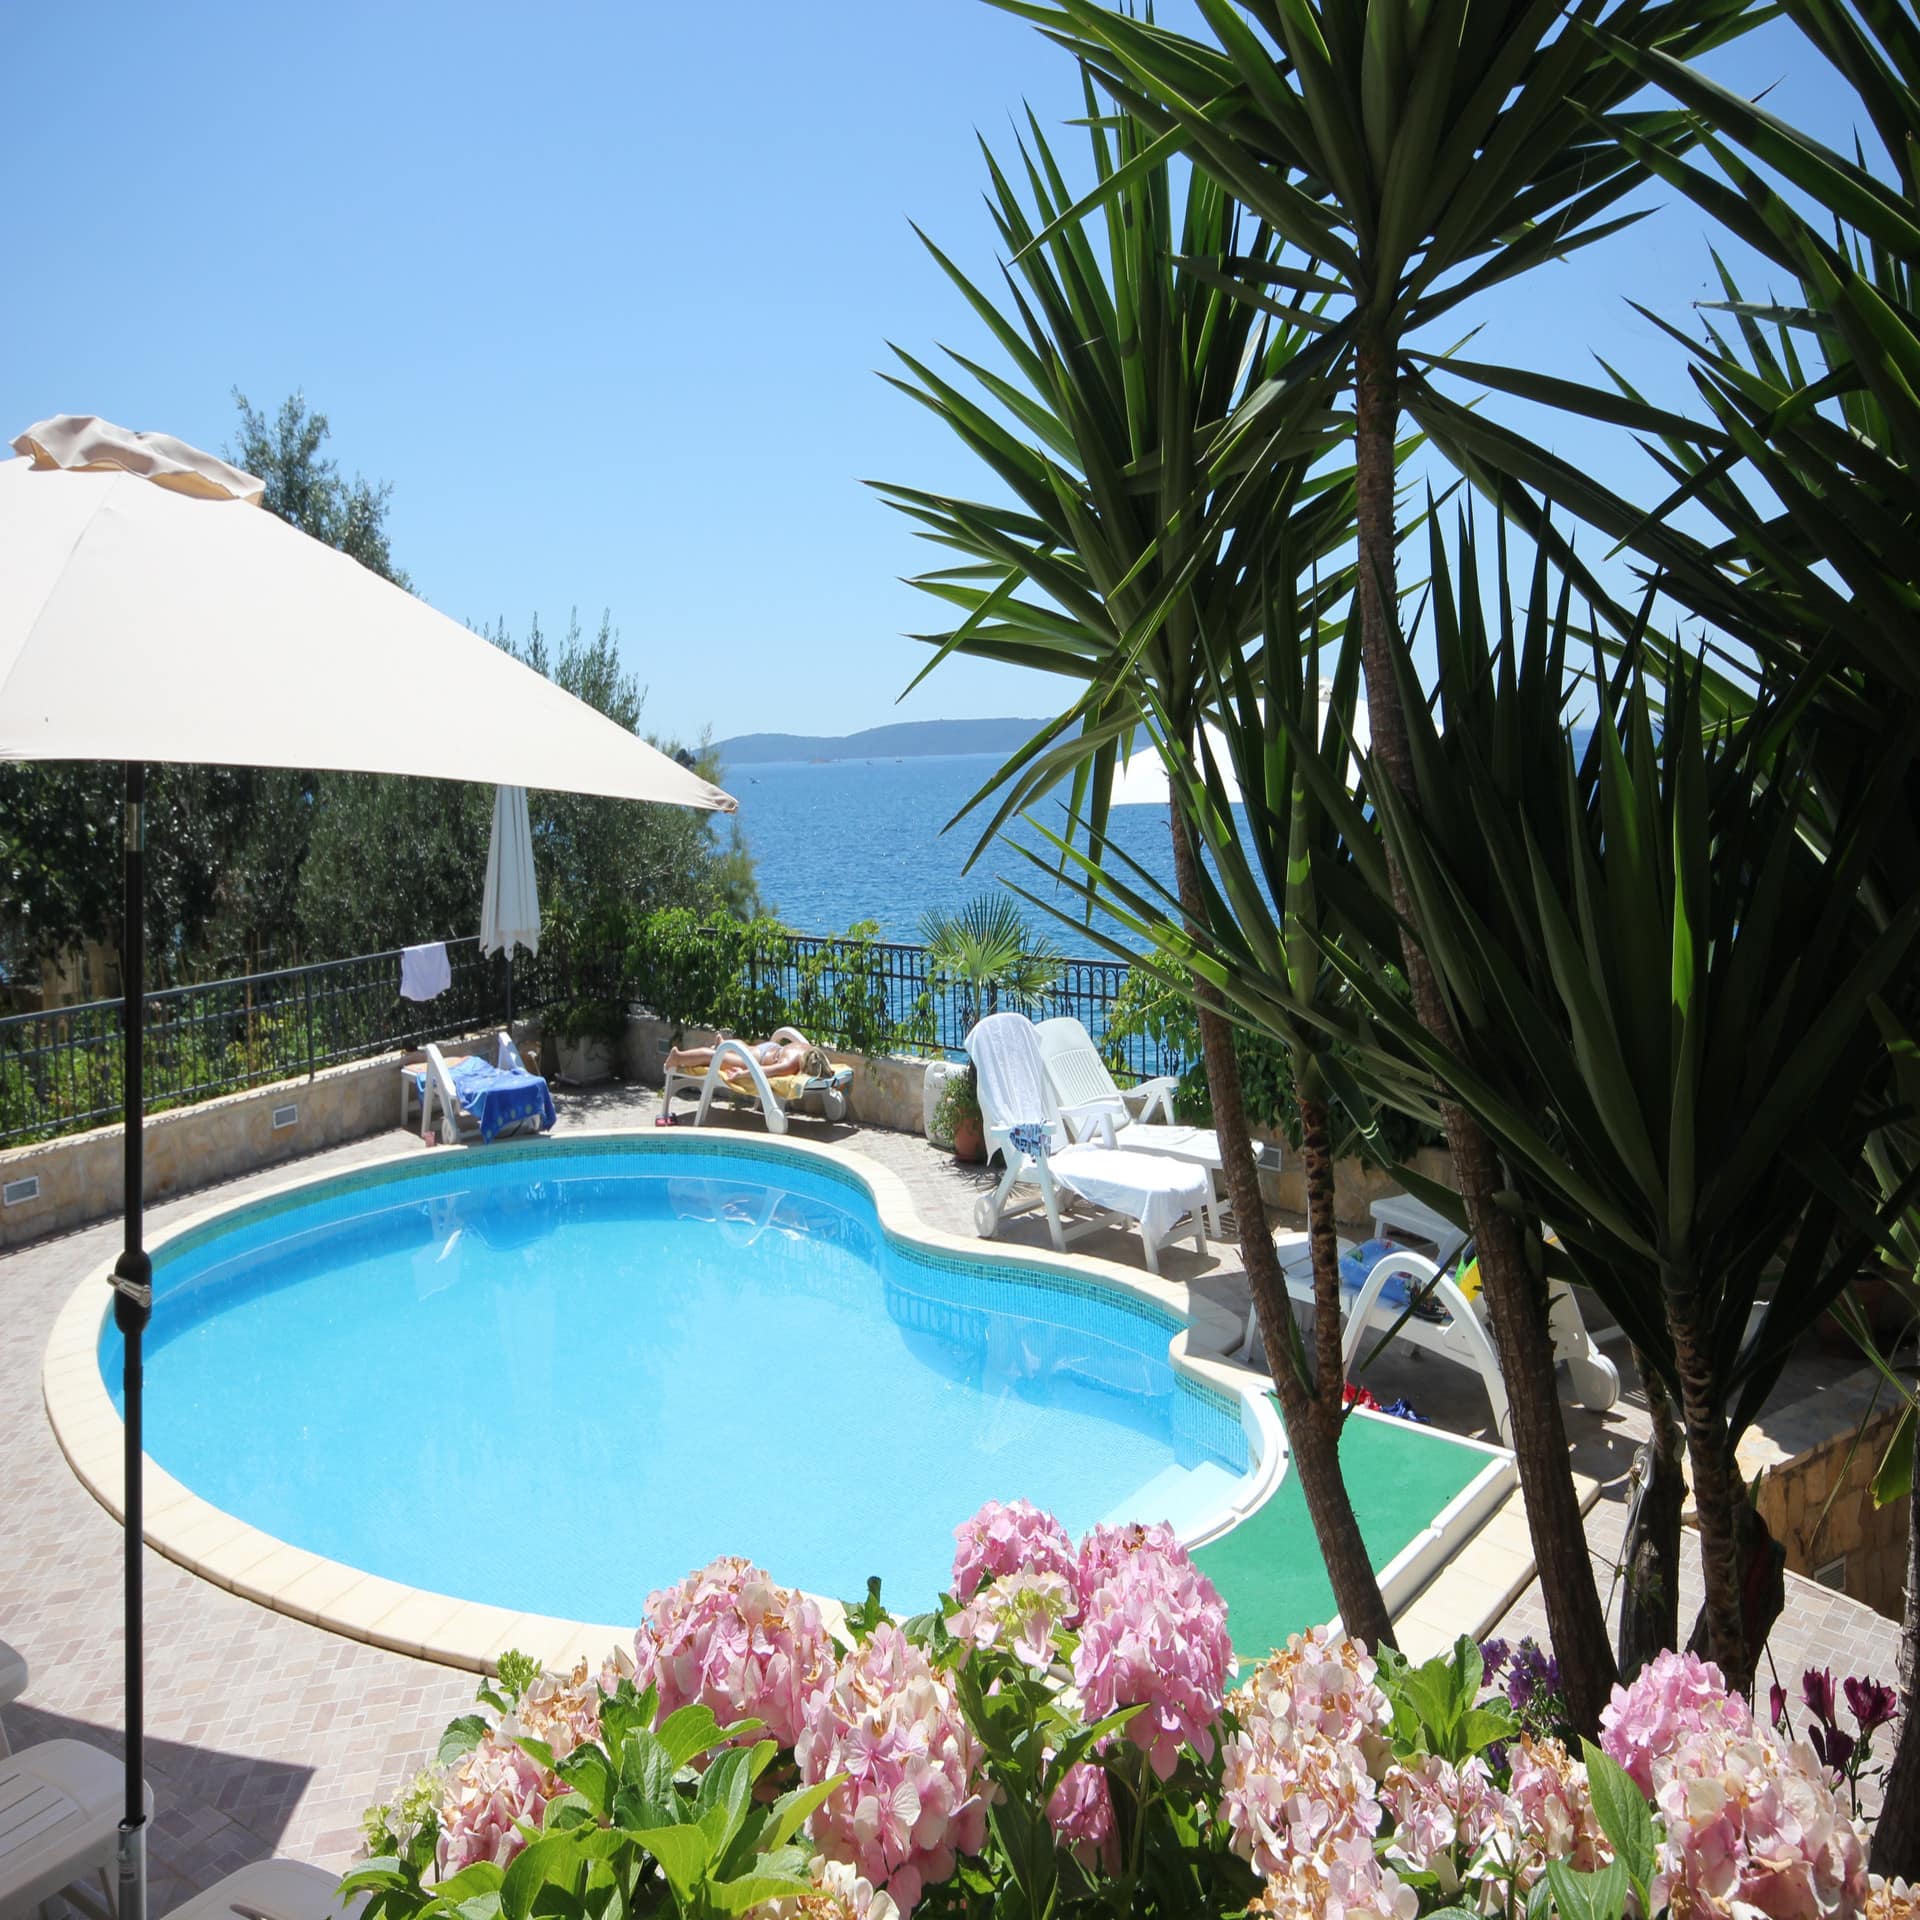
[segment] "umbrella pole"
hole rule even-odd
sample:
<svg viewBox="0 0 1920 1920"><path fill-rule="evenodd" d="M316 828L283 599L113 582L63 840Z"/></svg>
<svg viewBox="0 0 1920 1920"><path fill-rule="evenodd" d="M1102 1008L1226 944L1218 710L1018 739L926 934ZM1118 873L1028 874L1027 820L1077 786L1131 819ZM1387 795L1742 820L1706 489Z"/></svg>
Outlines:
<svg viewBox="0 0 1920 1920"><path fill-rule="evenodd" d="M512 948L509 944L506 960L506 1023L510 1035L511 1032L513 997L513 969Z"/></svg>
<svg viewBox="0 0 1920 1920"><path fill-rule="evenodd" d="M125 1578L126 1798L118 1839L118 1920L146 1920L147 1875L143 1740L142 1560L143 1538L142 1336L151 1312L151 1264L143 1245L144 1164L143 1129L145 767L130 761L125 767L125 807L122 983L124 1047L123 1071L124 1247L114 1269L115 1316L124 1344L124 1456L123 1521Z"/></svg>

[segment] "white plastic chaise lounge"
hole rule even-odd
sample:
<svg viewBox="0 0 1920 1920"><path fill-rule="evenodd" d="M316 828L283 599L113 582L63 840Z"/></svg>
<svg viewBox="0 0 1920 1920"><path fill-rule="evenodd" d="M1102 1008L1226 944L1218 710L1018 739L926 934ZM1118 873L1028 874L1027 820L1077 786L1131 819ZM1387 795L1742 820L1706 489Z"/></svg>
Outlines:
<svg viewBox="0 0 1920 1920"><path fill-rule="evenodd" d="M703 1125L716 1095L759 1106L769 1132L783 1135L788 1129L790 1111L817 1097L822 1115L831 1123L844 1119L848 1104L846 1090L852 1079L852 1068L840 1067L821 1073L766 1074L753 1047L731 1036L717 1041L705 1068L668 1068L663 1081L662 1108L670 1113L673 1100L682 1091L697 1090L699 1098L692 1124ZM797 1046L822 1053L794 1027L779 1027L765 1043Z"/></svg>
<svg viewBox="0 0 1920 1920"><path fill-rule="evenodd" d="M518 1077L527 1098L515 1096L514 1105L530 1108L500 1126L492 1123L484 1101L478 1113L457 1084L453 1066L434 1042L424 1046L425 1062L415 1075L426 1083L421 1093L424 1130L432 1126L434 1105L439 1106L439 1131L443 1143L451 1145L463 1137L490 1140L528 1130L549 1131L554 1121L553 1105L546 1081L528 1070L509 1032L503 1028L496 1033L494 1068L499 1073Z"/></svg>
<svg viewBox="0 0 1920 1920"><path fill-rule="evenodd" d="M1172 1099L1179 1082L1172 1076L1159 1076L1121 1090L1085 1026L1076 1017L1060 1016L1034 1023L1048 1075L1074 1138L1084 1140L1105 1132L1104 1121L1110 1116L1112 1143L1125 1148L1156 1153L1202 1166L1215 1176L1223 1170L1217 1131L1177 1122ZM1277 1174L1283 1165L1278 1145L1256 1142L1256 1163L1261 1171Z"/></svg>
<svg viewBox="0 0 1920 1920"><path fill-rule="evenodd" d="M28 1746L0 1760L0 1920L25 1920L41 1903L62 1892L83 1911L112 1916L116 1907L114 1881L125 1780L121 1760L98 1748L70 1739L53 1739ZM82 1882L96 1881L105 1904L82 1891Z"/></svg>
<svg viewBox="0 0 1920 1920"><path fill-rule="evenodd" d="M1116 1217L1134 1222L1140 1231L1149 1272L1159 1274L1159 1249L1175 1237L1191 1233L1196 1251L1204 1255L1206 1222L1212 1196L1211 1175L1200 1165L1102 1142L1074 1142L1068 1126L1068 1113L1053 1090L1034 1025L1022 1015L1002 1012L981 1020L967 1037L966 1048L972 1060L988 1153L1001 1152L1006 1169L993 1194L981 1196L975 1222L982 1237L994 1237L1005 1218L1043 1207L1056 1251ZM1034 1197L1010 1205L1016 1186L1034 1187ZM1078 1202L1088 1214L1069 1225L1064 1212Z"/></svg>
<svg viewBox="0 0 1920 1920"><path fill-rule="evenodd" d="M339 1897L339 1877L307 1862L272 1858L242 1867L203 1892L171 1910L166 1920L347 1920L365 1905L364 1895L343 1907Z"/></svg>
<svg viewBox="0 0 1920 1920"><path fill-rule="evenodd" d="M1388 1335L1479 1374L1487 1393L1501 1443L1511 1443L1508 1398L1480 1296L1468 1296L1450 1268L1408 1250L1395 1248L1369 1266L1357 1291L1342 1290L1343 1368L1350 1380L1378 1338ZM1555 1284L1549 1295L1549 1328L1556 1358L1566 1360L1577 1399L1592 1411L1605 1411L1618 1400L1618 1368L1592 1343L1570 1288ZM1275 1236L1291 1298L1308 1305L1315 1304L1310 1251L1305 1233L1285 1233ZM1259 1340L1256 1310L1250 1305L1240 1359L1255 1355ZM1446 1313L1443 1320L1408 1309L1407 1300L1418 1295ZM1343 1260L1356 1249L1344 1239L1339 1245Z"/></svg>

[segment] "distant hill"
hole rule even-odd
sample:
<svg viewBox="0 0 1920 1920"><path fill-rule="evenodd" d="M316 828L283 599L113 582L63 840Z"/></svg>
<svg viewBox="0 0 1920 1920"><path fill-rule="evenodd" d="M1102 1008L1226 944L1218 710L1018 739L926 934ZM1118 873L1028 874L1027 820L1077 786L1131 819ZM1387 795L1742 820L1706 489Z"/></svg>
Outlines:
<svg viewBox="0 0 1920 1920"><path fill-rule="evenodd" d="M713 749L725 768L773 762L840 760L1009 752L1032 737L1046 722L1039 719L999 718L916 721L890 724L843 736L808 736L785 733L753 733L718 742Z"/></svg>

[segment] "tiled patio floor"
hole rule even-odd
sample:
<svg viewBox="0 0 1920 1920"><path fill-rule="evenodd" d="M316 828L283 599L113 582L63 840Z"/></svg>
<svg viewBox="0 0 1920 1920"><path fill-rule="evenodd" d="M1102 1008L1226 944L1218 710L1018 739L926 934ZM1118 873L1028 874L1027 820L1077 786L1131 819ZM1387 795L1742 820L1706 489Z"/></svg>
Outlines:
<svg viewBox="0 0 1920 1920"><path fill-rule="evenodd" d="M442 1725L471 1699L474 1677L343 1639L236 1597L147 1552L149 1695L147 1769L158 1807L151 1846L155 1914L240 1864L278 1851L338 1868L355 1850L360 1808L399 1784L428 1757ZM118 1231L104 1224L0 1258L0 1635L27 1655L33 1684L5 1718L14 1745L66 1734L119 1752L121 1530L74 1479L49 1430L40 1396L40 1360L54 1316L75 1285L113 1255ZM1810 1662L1892 1676L1895 1624L1806 1582L1793 1581L1773 1652L1785 1675ZM960 1170L917 1137L849 1128L813 1128L814 1137L841 1138L906 1179L927 1224L967 1235L985 1175ZM1588 1526L1604 1579L1618 1545L1626 1470L1645 1423L1630 1395L1605 1418L1567 1410L1577 1463L1602 1486ZM1418 1356L1386 1357L1367 1378L1383 1401L1404 1394L1445 1427L1484 1435L1488 1409L1470 1376ZM1247 1293L1235 1250L1214 1245L1204 1261L1190 1251L1166 1255L1169 1272L1242 1314ZM654 1096L617 1087L564 1100L561 1126L650 1125ZM316 1174L428 1150L398 1131L302 1161L295 1172ZM283 1168L153 1208L153 1226L288 1177ZM1082 1242L1076 1250L1140 1265L1138 1237L1113 1231ZM1545 1633L1537 1588L1526 1589L1501 1631ZM1044 1225L1027 1220L1009 1231L1042 1244Z"/></svg>

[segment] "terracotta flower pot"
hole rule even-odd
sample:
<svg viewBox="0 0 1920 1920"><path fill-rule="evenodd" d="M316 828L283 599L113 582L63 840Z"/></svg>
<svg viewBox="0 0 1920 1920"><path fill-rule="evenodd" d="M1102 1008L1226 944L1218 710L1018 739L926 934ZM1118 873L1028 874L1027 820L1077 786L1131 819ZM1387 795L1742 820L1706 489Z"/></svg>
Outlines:
<svg viewBox="0 0 1920 1920"><path fill-rule="evenodd" d="M953 1150L956 1160L977 1165L985 1160L985 1139L981 1118L977 1112L961 1115L955 1122Z"/></svg>

